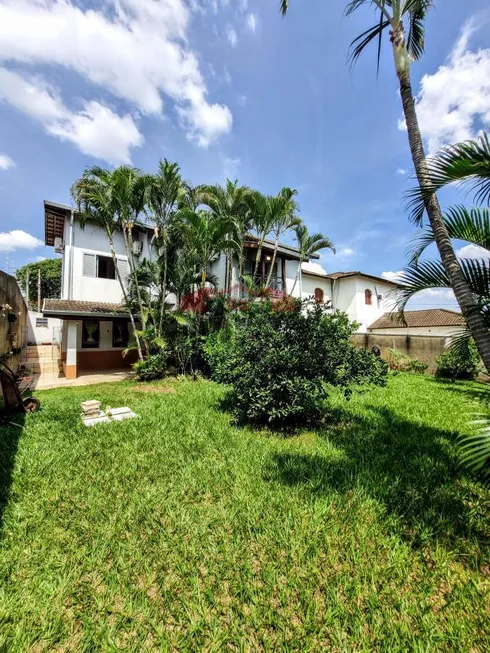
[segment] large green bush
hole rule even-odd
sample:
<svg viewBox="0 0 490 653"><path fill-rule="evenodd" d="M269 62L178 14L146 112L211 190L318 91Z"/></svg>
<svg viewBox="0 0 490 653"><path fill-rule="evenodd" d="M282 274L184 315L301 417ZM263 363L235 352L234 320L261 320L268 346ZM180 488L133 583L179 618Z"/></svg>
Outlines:
<svg viewBox="0 0 490 653"><path fill-rule="evenodd" d="M462 379L474 379L478 374L481 368L480 357L476 346L472 338L464 340L458 340L445 352L438 357L436 375L443 378Z"/></svg>
<svg viewBox="0 0 490 653"><path fill-rule="evenodd" d="M355 348L349 339L355 327L344 313L338 312L331 314L322 306L311 301L291 300L276 306L269 302L251 306L246 317L242 315L237 318L234 328L209 336L205 348L214 379L233 386L231 405L240 420L279 426L287 426L317 420L321 415L327 393L327 384L343 387L347 396L356 384L373 383L382 385L386 382L387 364L365 350Z"/></svg>
<svg viewBox="0 0 490 653"><path fill-rule="evenodd" d="M406 354L394 348L388 350L388 364L391 370L399 372L402 371L406 372L419 373L423 374L428 368L428 364L423 362L416 358L413 358Z"/></svg>
<svg viewBox="0 0 490 653"><path fill-rule="evenodd" d="M138 379L142 381L149 381L163 378L166 374L168 370L168 356L165 350L162 350L157 353L151 354L143 360L138 361L133 364L133 369L136 374Z"/></svg>

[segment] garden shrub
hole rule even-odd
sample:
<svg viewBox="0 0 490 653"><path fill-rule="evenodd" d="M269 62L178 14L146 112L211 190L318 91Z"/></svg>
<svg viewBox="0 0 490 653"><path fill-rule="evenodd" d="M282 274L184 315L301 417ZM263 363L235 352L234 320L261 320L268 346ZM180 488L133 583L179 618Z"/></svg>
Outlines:
<svg viewBox="0 0 490 653"><path fill-rule="evenodd" d="M459 339L446 351L437 358L437 365L436 376L443 378L462 379L474 379L478 374L481 368L480 356L473 339L469 338L463 340Z"/></svg>
<svg viewBox="0 0 490 653"><path fill-rule="evenodd" d="M139 380L148 381L163 378L167 372L168 366L168 359L166 351L161 350L157 353L151 354L145 359L134 363L133 368Z"/></svg>
<svg viewBox="0 0 490 653"><path fill-rule="evenodd" d="M236 319L234 330L209 336L204 347L214 380L232 385L231 404L239 420L278 426L290 426L316 420L321 416L327 394L327 384L343 387L347 396L353 385L367 383L386 384L387 364L364 349L356 349L350 340L355 327L344 313L338 312L331 314L322 306L311 301L297 299L279 307L268 301L250 306L246 316L241 315Z"/></svg>
<svg viewBox="0 0 490 653"><path fill-rule="evenodd" d="M397 349L393 348L388 350L388 364L391 370L418 373L425 373L428 367L428 364L423 362L416 358L413 358Z"/></svg>

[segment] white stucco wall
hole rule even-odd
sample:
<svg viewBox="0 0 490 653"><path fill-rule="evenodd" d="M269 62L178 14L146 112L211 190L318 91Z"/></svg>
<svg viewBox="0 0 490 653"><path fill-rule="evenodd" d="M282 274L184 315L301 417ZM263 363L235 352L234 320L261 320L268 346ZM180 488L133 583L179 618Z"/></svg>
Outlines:
<svg viewBox="0 0 490 653"><path fill-rule="evenodd" d="M62 320L55 318L46 318L48 323L48 327L36 327L36 321L38 317L44 319L43 314L35 311L29 311L27 323L28 329L28 344L59 344L61 340L61 330Z"/></svg>
<svg viewBox="0 0 490 653"><path fill-rule="evenodd" d="M62 299L69 298L84 301L102 301L114 303L120 303L123 297L118 279L103 279L83 276L83 256L84 252L106 256L111 256L109 243L105 231L92 224L87 224L83 230L76 220L73 226L73 253L72 276L72 291L70 295L70 258L71 254L70 239L70 223L68 218L65 222L65 232L64 236L65 248L63 257L62 276ZM123 234L117 231L114 235L114 243L116 255L120 258L127 260ZM147 232L140 231L140 239L143 243L143 250L138 259L151 258L150 244Z"/></svg>
<svg viewBox="0 0 490 653"><path fill-rule="evenodd" d="M329 279L323 279L317 276L309 275L303 271L302 274L302 298L314 298L316 288L321 288L324 293L324 303L331 299L331 284Z"/></svg>
<svg viewBox="0 0 490 653"><path fill-rule="evenodd" d="M461 333L463 327L445 326L436 326L432 327L403 327L380 329L370 329L368 333L384 335L409 335L432 336L449 336Z"/></svg>

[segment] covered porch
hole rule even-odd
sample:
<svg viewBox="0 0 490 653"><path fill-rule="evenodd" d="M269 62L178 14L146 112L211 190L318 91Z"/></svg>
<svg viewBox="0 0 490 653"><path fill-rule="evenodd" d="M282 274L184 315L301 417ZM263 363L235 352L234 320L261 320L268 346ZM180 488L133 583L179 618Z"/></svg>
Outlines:
<svg viewBox="0 0 490 653"><path fill-rule="evenodd" d="M131 351L124 355L124 351L128 346L131 333L131 326L128 311L118 304L69 300L45 300L43 311L44 317L55 317L62 320L61 346L59 350L59 361L64 379L69 380L93 374L112 375L116 372L127 372L136 358L136 351Z"/></svg>

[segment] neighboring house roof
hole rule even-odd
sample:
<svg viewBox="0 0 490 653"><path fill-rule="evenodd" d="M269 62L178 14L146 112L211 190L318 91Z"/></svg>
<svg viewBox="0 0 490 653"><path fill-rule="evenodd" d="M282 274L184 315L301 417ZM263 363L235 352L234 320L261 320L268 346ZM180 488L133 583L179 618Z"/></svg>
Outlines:
<svg viewBox="0 0 490 653"><path fill-rule="evenodd" d="M296 247L286 244L280 243L278 249L278 253L282 255L286 258L295 259L300 259L300 251ZM253 248L257 248L259 240L256 236L248 233L245 243L245 247ZM263 244L263 250L268 251L273 251L275 247L275 242L266 238ZM315 259L319 259L319 254L314 254L309 258Z"/></svg>
<svg viewBox="0 0 490 653"><path fill-rule="evenodd" d="M360 271L350 271L346 272L333 272L328 274L328 277L334 280L340 279L348 277L352 277L359 276L373 280L396 287L398 287L397 283L379 276L364 273Z"/></svg>
<svg viewBox="0 0 490 653"><path fill-rule="evenodd" d="M112 318L123 317L129 317L128 310L119 304L103 302L54 299L45 299L42 312L44 316L49 317L67 318L74 317L108 317Z"/></svg>
<svg viewBox="0 0 490 653"><path fill-rule="evenodd" d="M358 276L369 279L377 281L381 283L398 287L397 283L387 279L373 275L364 273L360 271L336 272L322 274L322 273L302 268L302 274L305 275L318 277L326 279L336 280L350 277L354 277Z"/></svg>
<svg viewBox="0 0 490 653"><path fill-rule="evenodd" d="M403 328L410 327L462 326L466 323L461 313L445 309L424 309L426 310L409 311L405 311L403 320L400 313L386 313L370 325L367 329Z"/></svg>

